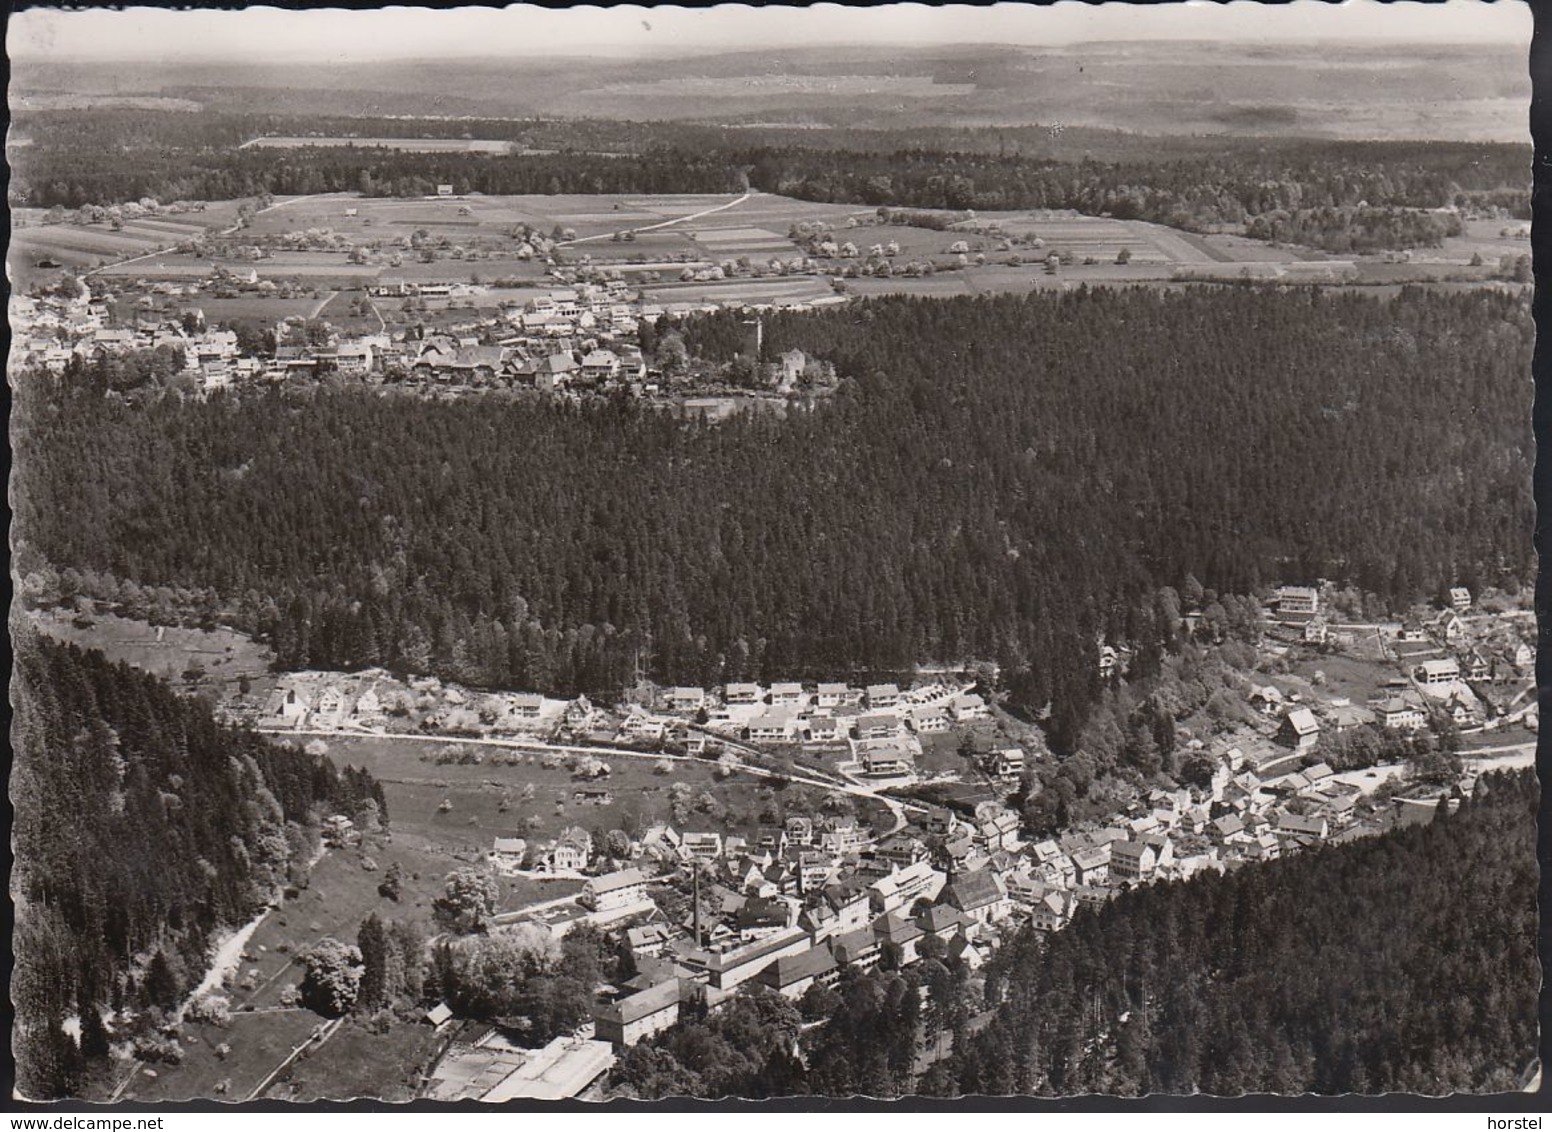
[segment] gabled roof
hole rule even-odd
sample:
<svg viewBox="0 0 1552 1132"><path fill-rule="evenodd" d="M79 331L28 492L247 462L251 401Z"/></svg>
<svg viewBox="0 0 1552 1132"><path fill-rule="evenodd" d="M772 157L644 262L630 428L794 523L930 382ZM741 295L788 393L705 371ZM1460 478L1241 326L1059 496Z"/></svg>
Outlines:
<svg viewBox="0 0 1552 1132"><path fill-rule="evenodd" d="M990 869L983 869L956 877L946 890L945 901L966 912L985 907L1005 898L1006 891L999 878Z"/></svg>
<svg viewBox="0 0 1552 1132"><path fill-rule="evenodd" d="M944 904L938 904L922 911L915 918L915 923L926 932L936 933L955 930L964 923L964 918L957 908Z"/></svg>
<svg viewBox="0 0 1552 1132"><path fill-rule="evenodd" d="M892 911L875 920L872 926L874 933L880 941L903 945L921 937L925 934L915 923L904 919Z"/></svg>
<svg viewBox="0 0 1552 1132"><path fill-rule="evenodd" d="M1320 725L1308 707L1299 707L1293 709L1286 715L1285 720L1295 733L1301 736L1305 736L1318 733Z"/></svg>
<svg viewBox="0 0 1552 1132"><path fill-rule="evenodd" d="M793 985L805 979L821 977L836 969L837 964L831 951L827 947L816 946L798 954L779 958L761 973L761 981L778 989Z"/></svg>
<svg viewBox="0 0 1552 1132"><path fill-rule="evenodd" d="M1327 828L1326 822L1322 819L1289 813L1284 813L1279 816L1277 825L1278 831L1285 832L1323 836Z"/></svg>
<svg viewBox="0 0 1552 1132"><path fill-rule="evenodd" d="M1245 825L1238 814L1226 814L1219 818L1213 818L1212 827L1226 837L1245 832Z"/></svg>
<svg viewBox="0 0 1552 1132"><path fill-rule="evenodd" d="M877 951L879 947L879 939L871 928L865 927L833 937L830 941L832 952L849 960Z"/></svg>
<svg viewBox="0 0 1552 1132"><path fill-rule="evenodd" d="M597 1008L596 1016L626 1025L678 1006L681 996L680 981L674 977L606 1006Z"/></svg>

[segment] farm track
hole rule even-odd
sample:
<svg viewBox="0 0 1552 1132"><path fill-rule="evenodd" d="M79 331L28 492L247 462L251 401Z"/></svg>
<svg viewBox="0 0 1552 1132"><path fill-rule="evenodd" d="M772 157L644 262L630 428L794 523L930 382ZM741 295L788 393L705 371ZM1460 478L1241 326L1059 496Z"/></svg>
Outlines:
<svg viewBox="0 0 1552 1132"><path fill-rule="evenodd" d="M728 210L753 198L756 194L750 189L734 200L694 213L653 224L633 228L629 230L637 234L661 229L697 220L710 215ZM572 246L601 240L612 239L614 233L603 233L562 242L554 245L558 247Z"/></svg>
<svg viewBox="0 0 1552 1132"><path fill-rule="evenodd" d="M167 247L160 248L135 256L91 269L82 275L83 279L110 269L116 269L141 261L165 254L176 241L171 241ZM314 194L309 196L296 197L274 203L266 208L257 210L255 216L307 200L316 199L327 194ZM241 224L235 223L213 234L219 236L228 236L239 230Z"/></svg>

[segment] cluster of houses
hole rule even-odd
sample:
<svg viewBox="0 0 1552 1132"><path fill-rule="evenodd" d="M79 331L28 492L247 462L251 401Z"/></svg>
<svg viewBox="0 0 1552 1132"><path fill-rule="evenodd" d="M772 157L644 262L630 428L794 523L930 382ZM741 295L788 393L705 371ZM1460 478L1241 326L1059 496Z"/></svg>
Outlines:
<svg viewBox="0 0 1552 1132"><path fill-rule="evenodd" d="M713 693L698 687L667 687L659 696L656 712L635 708L626 726L637 733L670 732L692 719L704 731L755 744L798 744L847 748L850 759L840 768L873 779L908 777L915 772L922 736L946 732L955 726L990 719L990 705L973 687L931 683L904 690L892 682L856 687L841 682L806 685L799 682L774 682L768 686L752 683L728 683Z"/></svg>
<svg viewBox="0 0 1552 1132"><path fill-rule="evenodd" d="M1286 694L1272 684L1250 688L1251 703L1266 714L1280 717L1278 740L1300 752L1314 747L1323 731L1341 732L1364 724L1405 731L1421 731L1446 718L1462 729L1478 726L1484 722L1484 705L1495 687L1531 677L1535 652L1506 619L1480 618L1466 620L1474 600L1466 587L1452 587L1447 607L1428 617L1409 616L1393 633L1379 638L1386 655L1399 666L1401 674L1383 682L1361 707L1342 697L1301 703L1299 694ZM1282 586L1271 603L1272 615L1281 627L1295 629L1306 643L1323 644L1334 641L1316 586Z"/></svg>
<svg viewBox="0 0 1552 1132"><path fill-rule="evenodd" d="M596 1037L623 1048L677 1023L681 1008L692 1003L714 1007L742 987L760 985L797 1000L813 986L835 982L843 965L906 967L934 953L979 967L997 942L998 926L1011 917L1013 899L990 869L953 874L937 865L920 839L900 835L872 845L848 818L821 822L794 816L783 827L761 830L751 839L688 831L681 836L660 826L650 834L668 883L690 897L682 916L649 918L626 929L638 973L603 996L593 1012Z"/></svg>
<svg viewBox="0 0 1552 1132"><path fill-rule="evenodd" d="M184 353L190 370L197 364L199 344L187 334L181 324L156 318L138 319L131 327L116 327L109 304L85 291L75 296L11 294L8 306L11 338L9 364L12 370L31 365L58 376L75 357L90 361L100 350L109 353L170 347ZM215 347L208 343L204 347L207 351Z"/></svg>
<svg viewBox="0 0 1552 1132"><path fill-rule="evenodd" d="M299 673L287 675L260 705L227 704L226 712L271 730L414 729L454 735L549 737L568 735L656 749L669 745L694 755L715 754L728 742L814 745L844 753L838 769L869 780L907 779L916 773L923 737L990 718L986 699L964 687L934 683L903 691L893 683L857 688L839 682L807 687L799 683L728 684L715 693L684 686L663 690L654 709L634 704L619 713L606 712L582 696L572 701L551 700L532 692L472 692L429 678L400 679L375 669L359 674ZM992 776L1015 780L1024 770L1024 751L1014 748L988 753L985 767Z"/></svg>
<svg viewBox="0 0 1552 1132"><path fill-rule="evenodd" d="M475 692L428 677L399 678L379 668L358 673L302 672L287 674L263 700L250 703L240 696L222 706L228 717L252 722L263 729L328 730L353 729L372 730L410 726L417 719L422 730L468 735L504 734L529 735L550 733L572 720L584 724L602 716L584 697L570 702L522 692Z"/></svg>
<svg viewBox="0 0 1552 1132"><path fill-rule="evenodd" d="M743 985L761 985L794 999L837 979L844 965L906 967L926 957L947 957L978 968L998 945L1004 930L1027 923L1044 932L1063 930L1080 907L1103 903L1127 887L1270 860L1293 850L1363 833L1361 790L1340 783L1324 763L1267 775L1236 749L1222 753L1208 785L1154 791L1105 824L1031 842L1023 836L1018 815L997 801L984 801L970 813L935 807L904 829L877 839L850 817L790 815L782 825L757 828L751 835L654 825L631 845L631 867L589 879L577 902L513 915L559 934L583 920L623 929L637 972L619 986L605 988L594 1011L596 1037L622 1048L674 1025L689 1006L714 1007ZM578 827L541 851L543 864L582 870L588 865L589 836ZM526 851L516 839L498 839L492 858Z"/></svg>
<svg viewBox="0 0 1552 1132"><path fill-rule="evenodd" d="M638 342L639 326L668 314L721 309L720 304L654 304L618 280L578 283L489 311L472 310L472 298L486 289L460 282L412 282L384 277L367 290L377 300L469 300L467 317L443 319L435 330L393 328L381 317L377 333L341 336L328 327L328 337L305 336L295 315L274 325L274 354L243 352L233 331L188 332L184 322L203 327L203 312L191 308L173 319L155 312L156 298L172 301L200 293L200 287L151 282L129 325L116 325L110 304L85 294L77 298L13 296L10 308L13 339L11 362L62 374L73 356L89 361L99 355L169 346L178 352L184 373L206 391L255 383L309 382L331 376L368 382L395 381L445 389L520 388L573 396L616 390L644 396L660 392L660 378L649 372ZM777 390L790 392L804 375L831 374L830 369L798 350L789 350L767 368Z"/></svg>

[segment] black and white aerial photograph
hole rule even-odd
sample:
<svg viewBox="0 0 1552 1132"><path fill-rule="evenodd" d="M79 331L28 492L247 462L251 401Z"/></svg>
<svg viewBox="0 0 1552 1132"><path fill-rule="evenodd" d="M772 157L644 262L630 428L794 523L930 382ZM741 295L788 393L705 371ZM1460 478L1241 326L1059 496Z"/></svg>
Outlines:
<svg viewBox="0 0 1552 1132"><path fill-rule="evenodd" d="M8 20L11 766L12 1103L245 1106L357 1100L424 1114L617 1102L998 1103L1049 1112L1056 1098L1472 1098L1487 1112L1525 1111L1541 1088L1536 645L1529 5L1445 2L700 8L18 9Z"/></svg>

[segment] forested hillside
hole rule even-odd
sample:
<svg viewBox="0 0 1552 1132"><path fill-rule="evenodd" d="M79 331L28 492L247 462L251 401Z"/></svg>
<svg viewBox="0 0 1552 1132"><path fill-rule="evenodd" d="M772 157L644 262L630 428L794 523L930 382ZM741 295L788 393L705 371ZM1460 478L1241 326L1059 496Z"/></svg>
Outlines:
<svg viewBox="0 0 1552 1132"><path fill-rule="evenodd" d="M988 971L988 996L1000 1003L995 1021L960 1051L942 1085L963 1093L1341 1093L1511 1091L1537 1051L1537 779L1531 772L1486 776L1458 813L1377 838L1191 882L1136 890L1095 912L1081 912L1068 928L1043 942L1030 931L1000 953Z"/></svg>
<svg viewBox="0 0 1552 1132"><path fill-rule="evenodd" d="M492 397L440 404L343 390L126 404L112 397L23 389L17 408L15 494L20 569L74 568L62 583L114 600L139 587L187 587L203 610L268 634L284 666L428 668L471 683L603 692L630 682L637 660L651 677L672 683L896 672L922 660L999 660L1018 703L1056 706L1055 740L1068 745L1098 692L1095 641L1104 634L1158 655L1175 633L1155 594L1192 576L1218 593L1247 594L1280 581L1330 578L1400 607L1447 584L1516 585L1531 568L1527 370L1532 328L1524 302L1510 295L1406 293L1396 299L1232 289L1166 293L1134 289L940 300L882 299L826 313L769 318L769 349L800 346L835 363L844 381L835 401L808 412L743 415L723 424L687 423L635 402L572 405ZM732 338L727 316L688 327L688 341L714 355Z"/></svg>
<svg viewBox="0 0 1552 1132"><path fill-rule="evenodd" d="M217 724L204 706L179 697L152 676L16 627L10 796L14 805L12 890L16 908L13 982L18 1089L31 1098L74 1094L85 1069L108 1054L104 1015L129 1010L147 1021L172 1008L201 977L212 932L243 922L303 872L316 847L318 811L355 813L370 798L386 816L380 787L363 771L337 771L329 762ZM80 1020L80 1051L60 1028L70 1016Z"/></svg>

